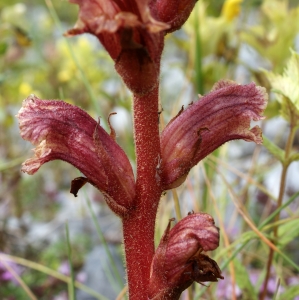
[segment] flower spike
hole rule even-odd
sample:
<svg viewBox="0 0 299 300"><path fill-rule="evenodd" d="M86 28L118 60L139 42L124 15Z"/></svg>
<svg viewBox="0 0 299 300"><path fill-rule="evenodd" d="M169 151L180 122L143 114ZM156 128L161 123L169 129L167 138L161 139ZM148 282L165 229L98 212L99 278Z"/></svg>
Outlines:
<svg viewBox="0 0 299 300"><path fill-rule="evenodd" d="M208 94L202 97L196 102L188 106L186 110L180 113L173 119L169 123L161 133L162 169L162 178L163 186L165 190L179 186L186 178L191 168L206 156L226 142L231 140L240 139L247 141L252 141L258 144L262 144L262 137L261 130L257 125L250 130L250 123L252 120L256 121L263 119L262 113L266 106L267 102L267 95L264 88L258 87L253 83L246 85L240 85L231 81L221 81L216 83L212 91Z"/></svg>
<svg viewBox="0 0 299 300"><path fill-rule="evenodd" d="M25 161L22 167L22 171L32 175L46 162L58 159L63 160L73 165L81 171L86 177L79 177L72 181L71 192L76 196L77 192L87 181L102 191L108 202L112 210L117 214L123 215L125 211L133 206L135 195L135 186L132 168L128 159L125 153L108 133L93 119L85 112L76 106L57 100L42 100L33 95L24 100L23 105L18 114L19 124L22 138L29 141L36 146L35 151L35 156Z"/></svg>

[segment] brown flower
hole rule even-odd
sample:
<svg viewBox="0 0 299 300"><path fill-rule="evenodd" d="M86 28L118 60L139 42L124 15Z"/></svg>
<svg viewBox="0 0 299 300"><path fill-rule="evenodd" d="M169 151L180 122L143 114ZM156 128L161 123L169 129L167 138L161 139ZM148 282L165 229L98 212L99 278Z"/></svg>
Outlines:
<svg viewBox="0 0 299 300"><path fill-rule="evenodd" d="M240 85L231 81L219 81L210 93L202 97L196 102L188 106L186 110L182 110L174 119L170 121L161 134L162 168L162 178L164 189L170 189L179 186L185 179L190 169L206 156L226 142L231 140L240 139L247 141L252 141L258 144L262 144L262 138L261 129L257 126L250 129L250 122L259 120L263 118L261 115L267 104L267 95L264 88L258 87L253 83L246 85Z"/></svg>
<svg viewBox="0 0 299 300"><path fill-rule="evenodd" d="M129 0L70 0L70 2L78 4L80 8L79 14L79 18L74 28L68 31L66 35L70 36L83 33L91 33L97 37L115 62L115 67L127 86L136 94L145 94L151 91L158 83L161 55L164 45L164 35L168 32L172 31L180 27L186 20L195 4L194 0L174 1L170 1Z"/></svg>
<svg viewBox="0 0 299 300"><path fill-rule="evenodd" d="M32 175L46 162L58 159L68 162L80 170L87 178L80 177L73 182L73 192L75 195L80 187L87 181L102 191L105 196L108 203L113 211L118 214L124 214L128 208L133 205L135 194L135 186L133 172L129 161L125 153L108 133L93 119L86 112L75 106L62 101L52 100L42 100L33 95L24 100L23 105L18 114L19 124L22 138L29 141L36 146L35 151L35 156L27 160L23 163L22 171Z"/></svg>
<svg viewBox="0 0 299 300"><path fill-rule="evenodd" d="M207 281L217 281L218 277L222 279L221 272L216 262L200 252L205 251L210 251L216 249L219 245L219 229L215 226L213 218L209 215L204 213L194 213L190 214L179 222L170 230L171 219L157 249L152 264L150 281L148 293L149 299L173 299L171 300L179 299L180 294L195 281L200 283Z"/></svg>

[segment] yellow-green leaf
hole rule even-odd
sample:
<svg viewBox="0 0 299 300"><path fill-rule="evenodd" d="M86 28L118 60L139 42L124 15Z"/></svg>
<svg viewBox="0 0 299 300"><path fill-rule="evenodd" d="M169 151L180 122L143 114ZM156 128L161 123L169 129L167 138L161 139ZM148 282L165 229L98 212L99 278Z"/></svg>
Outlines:
<svg viewBox="0 0 299 300"><path fill-rule="evenodd" d="M276 158L282 163L284 162L285 152L285 151L281 149L277 146L271 141L268 138L263 135L263 146Z"/></svg>
<svg viewBox="0 0 299 300"><path fill-rule="evenodd" d="M272 91L276 94L276 98L281 105L281 116L285 118L288 122L295 126L299 125L299 83L299 54L291 50L291 56L287 63L282 75L273 72L265 71L264 72L268 79L272 88Z"/></svg>

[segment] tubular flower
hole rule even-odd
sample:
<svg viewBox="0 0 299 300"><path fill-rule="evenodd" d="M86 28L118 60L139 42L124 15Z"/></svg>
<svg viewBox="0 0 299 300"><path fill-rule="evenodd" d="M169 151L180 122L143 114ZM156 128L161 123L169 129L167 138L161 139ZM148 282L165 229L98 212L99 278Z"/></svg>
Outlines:
<svg viewBox="0 0 299 300"><path fill-rule="evenodd" d="M29 141L36 146L34 157L25 161L22 166L22 171L32 175L46 162L58 159L63 160L73 165L81 171L86 177L80 177L75 179L72 183L72 187L71 192L76 195L77 192L84 183L88 182L101 190L105 197L107 202L113 211L120 215L124 214L133 204L135 193L134 175L129 161L125 153L113 139L113 131L111 136L92 118L85 112L77 107L62 101L54 100L42 100L33 95L24 100L23 105L18 114L19 124L22 138Z"/></svg>
<svg viewBox="0 0 299 300"><path fill-rule="evenodd" d="M251 120L257 121L264 118L261 115L267 104L267 95L264 88L258 87L253 83L246 85L240 85L231 81L218 81L210 93L200 98L197 102L190 104L184 112L183 108L176 117L170 121L161 134L162 168L162 183L165 190L179 186L185 179L190 169L206 156L226 142L231 140L240 139L247 141L252 141L258 144L262 144L262 137L261 130L257 125L249 130Z"/></svg>
<svg viewBox="0 0 299 300"><path fill-rule="evenodd" d="M195 0L184 0L183 3L187 4L187 13L184 5L171 5L171 10L165 1L135 0L71 0L69 1L80 6L79 18L74 28L68 31L65 35L70 36L83 33L90 33L96 36L108 52L115 63L115 67L127 86L131 89L134 94L145 94L151 91L158 83L161 55L164 45L164 35L169 31L173 31L182 25L186 20L195 4Z"/></svg>
<svg viewBox="0 0 299 300"><path fill-rule="evenodd" d="M219 245L219 229L215 226L213 218L209 215L204 213L192 213L180 221L170 231L171 219L157 249L152 262L149 288L148 293L149 299L170 299L172 300L179 299L180 294L195 281L199 283L207 281L217 281L217 279L223 279L221 272L216 262L200 252L205 251L210 251L216 249Z"/></svg>

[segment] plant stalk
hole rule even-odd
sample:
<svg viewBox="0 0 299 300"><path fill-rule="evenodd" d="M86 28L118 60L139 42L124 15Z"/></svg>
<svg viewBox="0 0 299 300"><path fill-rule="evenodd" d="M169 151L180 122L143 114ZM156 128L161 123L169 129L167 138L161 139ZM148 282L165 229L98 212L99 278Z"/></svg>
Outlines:
<svg viewBox="0 0 299 300"><path fill-rule="evenodd" d="M287 171L290 163L289 162L289 158L291 154L292 147L294 140L296 131L296 127L291 125L290 127L290 131L287 142L285 148L285 154L281 176L279 192L276 209L279 209L282 205L283 198L285 190L286 184ZM268 283L270 278L271 272L271 268L274 255L274 250L270 247L269 254L267 264L267 268L265 280L262 293L260 297L260 300L264 300L267 294ZM273 227L273 243L275 246L278 235L278 231L279 225L277 225ZM280 211L276 216L274 220L274 224L280 220Z"/></svg>
<svg viewBox="0 0 299 300"><path fill-rule="evenodd" d="M158 116L158 86L153 91L143 96L134 95L134 135L137 167L136 190L135 207L131 211L127 217L123 219L123 225L124 239L126 262L129 300L147 300L147 288L149 281L151 264L154 253L154 237L155 223L158 205L162 191L160 186L159 169L161 158Z"/></svg>

